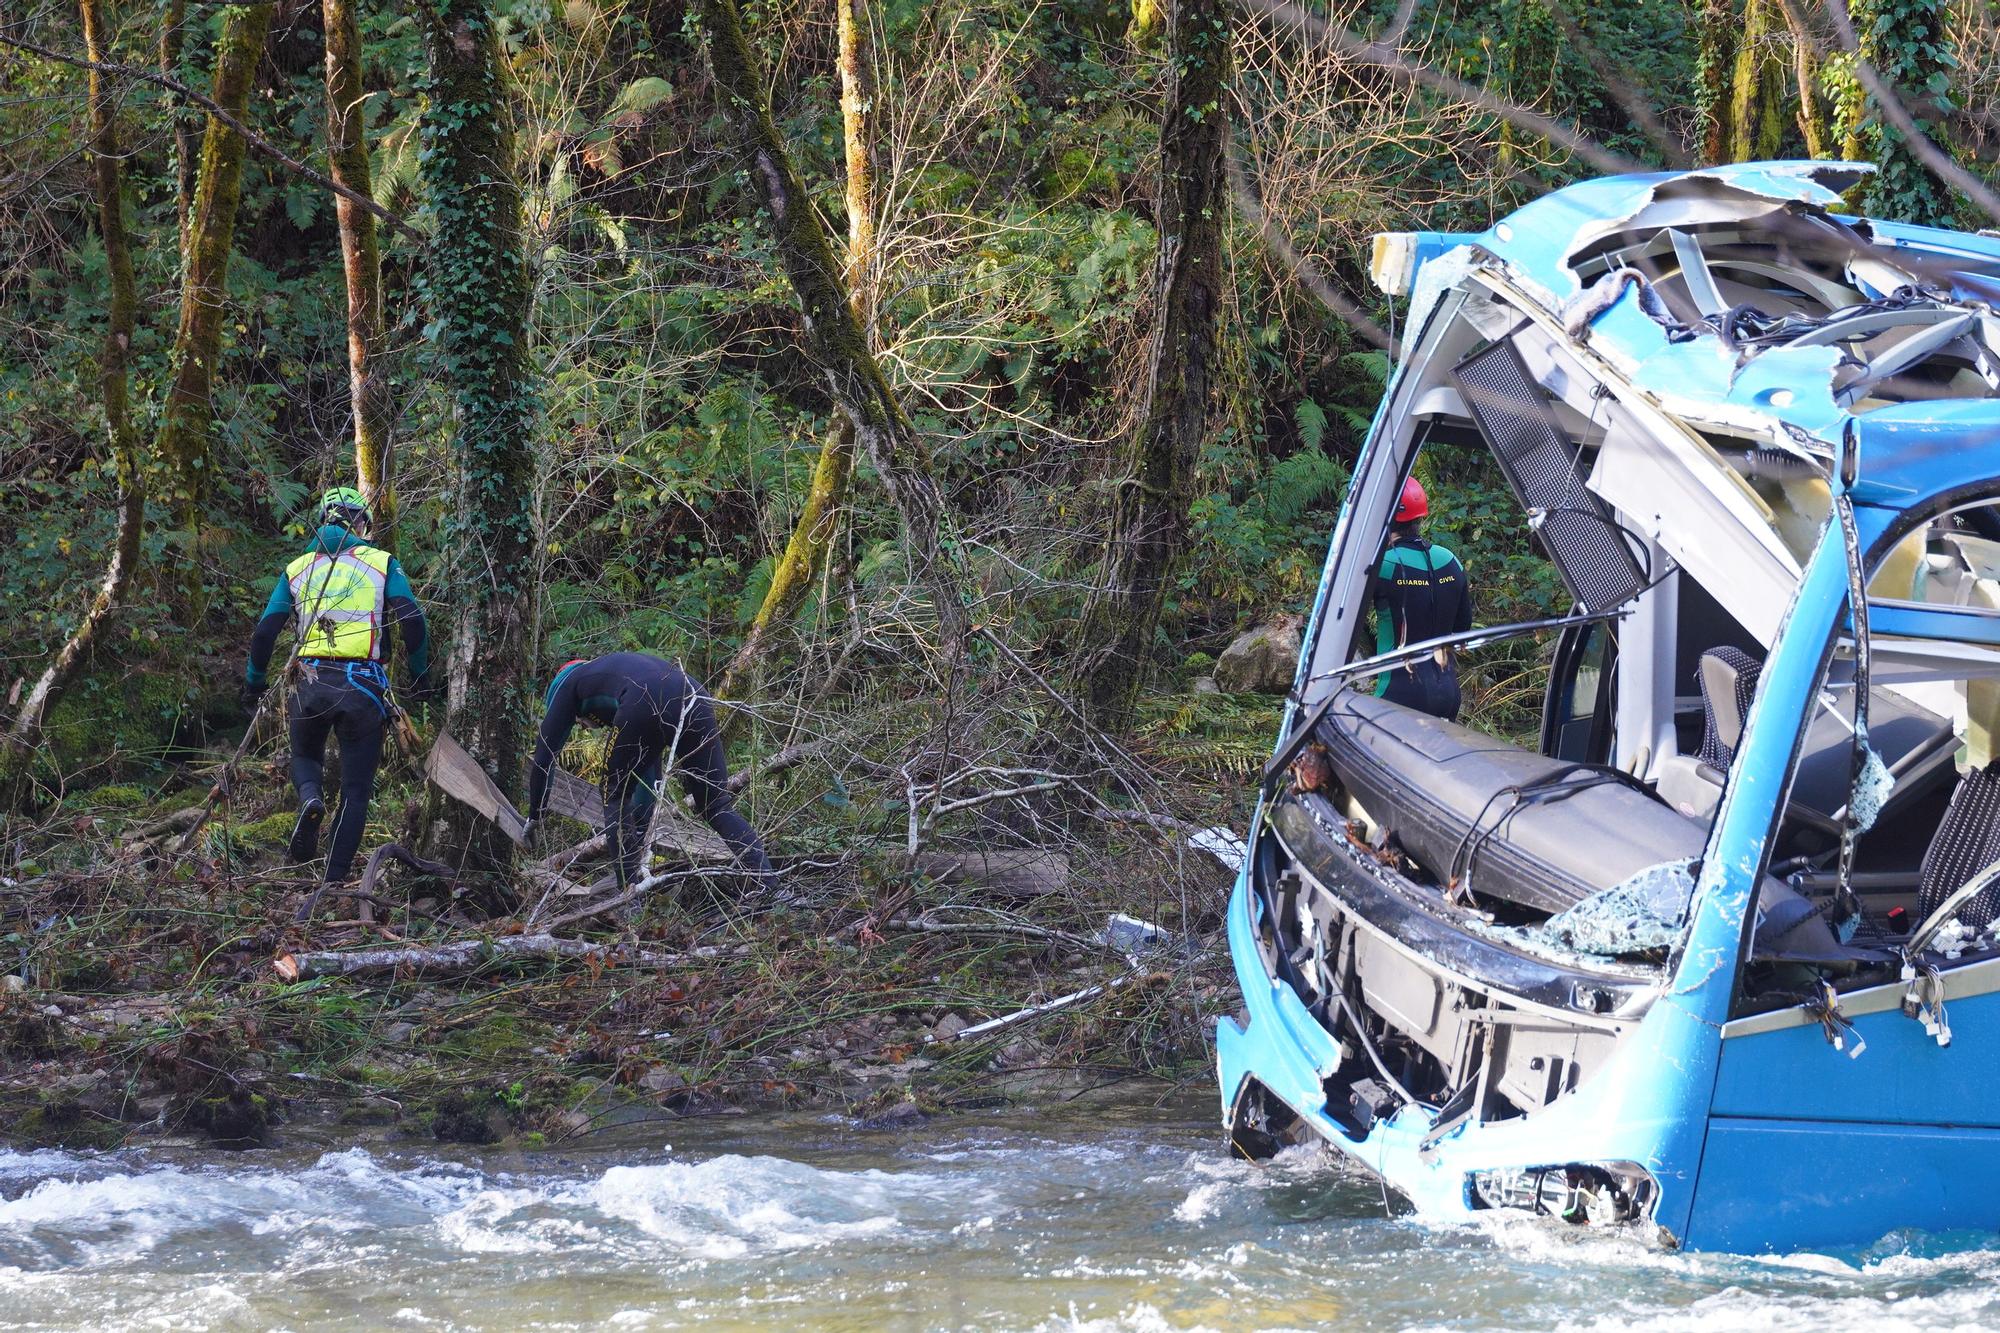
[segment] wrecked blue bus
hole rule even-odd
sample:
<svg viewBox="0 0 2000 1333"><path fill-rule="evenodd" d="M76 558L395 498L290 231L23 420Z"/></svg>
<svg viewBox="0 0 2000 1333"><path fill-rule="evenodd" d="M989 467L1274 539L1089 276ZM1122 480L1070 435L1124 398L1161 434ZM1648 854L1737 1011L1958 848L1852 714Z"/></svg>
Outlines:
<svg viewBox="0 0 2000 1333"><path fill-rule="evenodd" d="M1264 780L1227 926L1243 1007L1216 1035L1223 1118L1235 1147L1256 1157L1314 1139L1336 1146L1431 1216L1509 1209L1642 1232L1672 1246L1748 1253L1865 1245L1898 1228L2000 1230L2000 422L2000 240L1849 216L1841 203L1865 166L1767 163L1592 181L1550 194L1482 233L1378 236L1372 277L1409 306L1405 340L1334 532L1285 724ZM1369 625L1372 589L1401 487L1441 450L1493 469L1560 584L1564 613L1382 650ZM1546 674L1538 736L1432 717L1383 698L1376 681L1405 663L1527 638Z"/></svg>

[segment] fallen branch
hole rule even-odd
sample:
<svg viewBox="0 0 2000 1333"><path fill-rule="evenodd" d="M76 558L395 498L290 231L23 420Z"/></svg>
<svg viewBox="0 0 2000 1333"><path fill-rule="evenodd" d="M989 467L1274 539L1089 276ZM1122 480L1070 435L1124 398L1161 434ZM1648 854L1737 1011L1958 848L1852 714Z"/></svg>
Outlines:
<svg viewBox="0 0 2000 1333"><path fill-rule="evenodd" d="M455 881L455 872L451 866L416 856L398 843L391 842L378 847L369 856L357 892L336 890L340 896L350 896L369 903L381 903L374 893L387 860L394 859L421 873L450 882ZM295 915L295 921L301 923L310 919L328 885L323 879L314 889Z"/></svg>
<svg viewBox="0 0 2000 1333"><path fill-rule="evenodd" d="M359 950L280 953L271 964L281 980L296 981L322 977L376 976L420 972L432 975L467 973L493 963L516 961L588 961L610 966L666 967L683 964L695 957L709 956L709 951L697 950L690 954L663 954L616 945L605 945L538 934L461 941L442 945Z"/></svg>
<svg viewBox="0 0 2000 1333"><path fill-rule="evenodd" d="M638 885L608 898L594 901L579 909L549 921L543 929L551 931L598 916L637 901L658 881L658 877L649 877Z"/></svg>
<svg viewBox="0 0 2000 1333"><path fill-rule="evenodd" d="M943 1038L927 1037L926 1044L945 1044L981 1036L1055 1013L1120 989L1143 978L1137 974L1129 974L1109 982L1089 987L1041 1004L1023 1009L1011 1014L967 1027L952 1035Z"/></svg>
<svg viewBox="0 0 2000 1333"><path fill-rule="evenodd" d="M876 926L878 931L932 934L989 935L1006 935L1065 944L1080 950L1109 952L1122 958L1124 954L1104 941L1060 930L1001 920L985 922L939 922L919 916L891 920Z"/></svg>
<svg viewBox="0 0 2000 1333"><path fill-rule="evenodd" d="M759 763L754 763L731 775L726 784L730 793L739 793L752 782L787 770L808 759L828 745L827 741L813 741L784 747Z"/></svg>

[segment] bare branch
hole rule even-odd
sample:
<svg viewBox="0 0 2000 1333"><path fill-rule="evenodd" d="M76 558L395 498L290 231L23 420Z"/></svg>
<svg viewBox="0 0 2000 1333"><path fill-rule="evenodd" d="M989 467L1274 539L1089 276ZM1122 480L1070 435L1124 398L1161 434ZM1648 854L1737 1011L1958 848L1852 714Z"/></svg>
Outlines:
<svg viewBox="0 0 2000 1333"><path fill-rule="evenodd" d="M1396 356L1398 350L1396 340L1359 305L1335 288L1311 260L1298 252L1282 229L1269 218L1251 189L1236 155L1232 152L1227 163L1232 200L1237 212L1256 229L1267 248L1292 275L1332 313L1360 333L1378 348Z"/></svg>
<svg viewBox="0 0 2000 1333"><path fill-rule="evenodd" d="M60 52L27 40L0 34L0 44L77 68L154 84L197 106L241 137L249 147L279 164L286 170L310 181L374 215L415 242L425 244L425 236L401 216L372 199L342 185L271 143L205 94L153 69L116 62L99 61Z"/></svg>
<svg viewBox="0 0 2000 1333"><path fill-rule="evenodd" d="M1276 29L1322 43L1348 59L1378 67L1397 82L1428 88L1508 121L1523 130L1551 140L1607 172L1620 174L1644 170L1643 165L1612 151L1568 125L1498 97L1475 84L1411 60L1390 45L1361 39L1322 17L1285 0L1243 0L1247 8L1263 16Z"/></svg>

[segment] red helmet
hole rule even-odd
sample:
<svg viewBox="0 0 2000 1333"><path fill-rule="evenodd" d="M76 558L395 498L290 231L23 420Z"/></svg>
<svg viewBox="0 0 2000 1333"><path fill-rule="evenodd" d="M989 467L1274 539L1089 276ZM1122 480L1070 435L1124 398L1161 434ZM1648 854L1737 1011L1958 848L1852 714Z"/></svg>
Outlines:
<svg viewBox="0 0 2000 1333"><path fill-rule="evenodd" d="M1427 496L1424 488L1416 477L1412 476L1404 483L1394 516L1396 522L1407 522L1426 517L1429 513Z"/></svg>

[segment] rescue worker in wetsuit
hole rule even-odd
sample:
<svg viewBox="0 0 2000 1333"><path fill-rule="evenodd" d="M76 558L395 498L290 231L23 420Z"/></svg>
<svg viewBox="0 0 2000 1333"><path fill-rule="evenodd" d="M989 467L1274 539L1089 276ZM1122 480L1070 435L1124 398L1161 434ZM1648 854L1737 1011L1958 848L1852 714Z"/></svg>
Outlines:
<svg viewBox="0 0 2000 1333"><path fill-rule="evenodd" d="M326 860L325 881L336 884L347 879L364 829L391 705L386 667L393 631L399 629L406 653L410 702L421 703L431 696L427 624L406 575L393 556L366 543L371 517L360 492L343 486L323 496L310 548L291 562L274 587L251 638L242 697L251 708L267 687L269 666L279 634L290 623L299 639L297 683L289 704L290 775L300 805L290 844L291 861L302 864L316 858L327 807L322 782L328 735L338 738L341 758L340 800Z"/></svg>
<svg viewBox="0 0 2000 1333"><path fill-rule="evenodd" d="M721 734L711 701L704 690L675 663L648 653L615 653L592 660L575 659L558 670L545 695L546 710L530 766L527 816L532 831L545 811L553 766L577 721L613 729L603 790L607 835L622 887L637 882L647 867L647 838L664 760L670 757L673 768L699 815L724 839L742 867L763 879L772 871L757 832L734 808Z"/></svg>
<svg viewBox="0 0 2000 1333"><path fill-rule="evenodd" d="M1372 593L1377 633L1376 651L1383 654L1404 646L1472 628L1472 600L1465 570L1451 551L1426 539L1422 531L1429 511L1426 491L1414 476L1404 483ZM1447 720L1456 720L1462 700L1454 653L1447 647L1395 666L1378 678L1376 695Z"/></svg>

